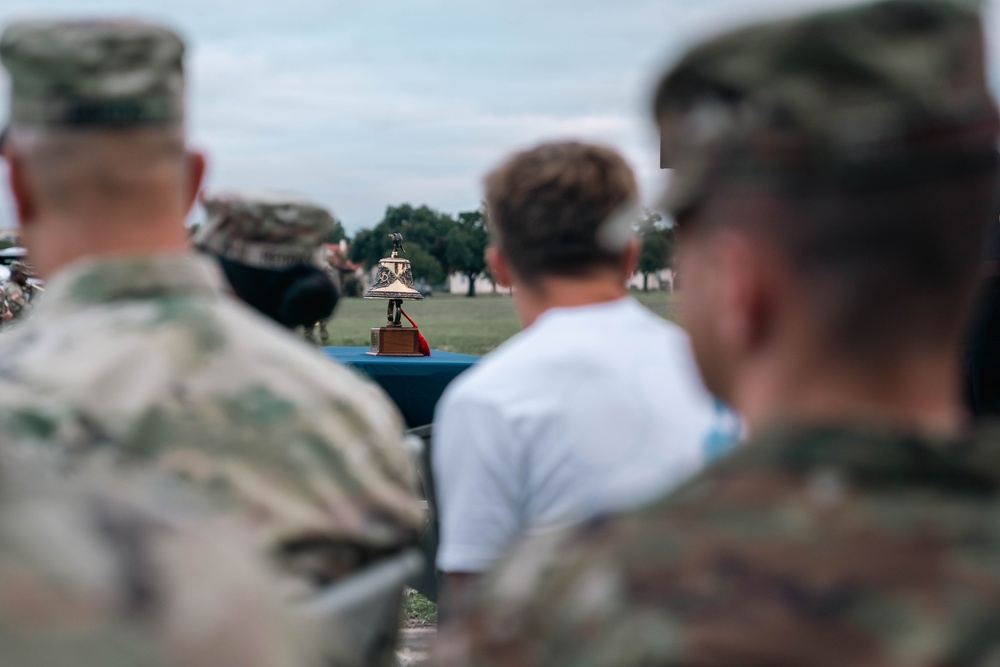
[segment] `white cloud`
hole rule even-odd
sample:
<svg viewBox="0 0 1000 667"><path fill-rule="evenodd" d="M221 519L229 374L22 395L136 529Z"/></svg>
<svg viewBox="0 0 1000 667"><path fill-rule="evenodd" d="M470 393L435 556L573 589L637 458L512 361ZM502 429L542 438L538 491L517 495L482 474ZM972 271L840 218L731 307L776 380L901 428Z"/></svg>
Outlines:
<svg viewBox="0 0 1000 667"><path fill-rule="evenodd" d="M545 139L570 137L614 144L630 158L649 198L656 194L665 178L658 168L657 141L649 121L649 94L664 64L695 40L749 19L823 5L843 5L856 0L510 0L495 3L460 0L283 0L171 0L4 0L0 24L19 14L116 13L162 17L189 37L190 118L193 141L209 152L211 187L293 188L332 207L352 230L378 221L386 205L407 201L453 211L477 206L482 175L508 152ZM989 33L1000 36L1000 21L992 11ZM0 204L0 225L10 211Z"/></svg>

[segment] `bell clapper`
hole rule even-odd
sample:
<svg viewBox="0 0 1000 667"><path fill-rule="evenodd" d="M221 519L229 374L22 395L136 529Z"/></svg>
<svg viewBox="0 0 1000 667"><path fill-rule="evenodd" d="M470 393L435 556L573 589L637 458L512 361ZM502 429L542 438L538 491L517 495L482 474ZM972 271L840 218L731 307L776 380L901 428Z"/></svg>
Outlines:
<svg viewBox="0 0 1000 667"><path fill-rule="evenodd" d="M401 327L402 301L401 299L388 299L387 316L387 326L396 327Z"/></svg>

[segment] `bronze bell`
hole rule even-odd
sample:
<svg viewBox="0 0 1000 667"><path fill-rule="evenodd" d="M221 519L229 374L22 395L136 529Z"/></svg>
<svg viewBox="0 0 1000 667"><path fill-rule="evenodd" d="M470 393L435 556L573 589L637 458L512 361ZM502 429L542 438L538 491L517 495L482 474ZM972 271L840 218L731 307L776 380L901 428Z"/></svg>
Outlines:
<svg viewBox="0 0 1000 667"><path fill-rule="evenodd" d="M422 356L418 346L419 332L414 328L403 329L401 322L403 300L420 300L424 298L414 286L410 261L399 257L399 252L403 251L401 234L395 233L389 235L393 242L393 249L390 257L381 259L377 265L374 284L362 295L367 299L388 299L387 326L380 328L372 329L371 336L372 344L370 354L397 356Z"/></svg>
<svg viewBox="0 0 1000 667"><path fill-rule="evenodd" d="M388 326L401 326L400 309L402 300L420 300L424 297L415 289L410 261L398 257L399 252L403 251L401 234L395 233L389 235L393 242L393 249L390 257L381 259L377 265L374 284L362 295L367 299L389 299L388 316Z"/></svg>
<svg viewBox="0 0 1000 667"><path fill-rule="evenodd" d="M362 297L367 298L406 299L420 300L424 297L413 287L413 279L410 261L397 256L402 249L402 235L397 233L388 235L393 239L394 246L390 257L381 259L377 264L375 281Z"/></svg>

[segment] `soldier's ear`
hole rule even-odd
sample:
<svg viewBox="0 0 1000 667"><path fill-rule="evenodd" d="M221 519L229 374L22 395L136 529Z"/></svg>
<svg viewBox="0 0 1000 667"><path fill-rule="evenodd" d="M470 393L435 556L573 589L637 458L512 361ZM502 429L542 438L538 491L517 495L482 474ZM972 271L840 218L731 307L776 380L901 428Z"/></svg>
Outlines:
<svg viewBox="0 0 1000 667"><path fill-rule="evenodd" d="M713 250L719 254L721 306L718 310L720 322L720 333L726 340L729 347L743 355L751 355L768 344L774 327L775 299L768 273L766 262L759 248L746 236L737 232L720 231Z"/></svg>
<svg viewBox="0 0 1000 667"><path fill-rule="evenodd" d="M206 158L203 153L196 151L192 151L188 153L188 166L187 170L188 190L186 193L185 210L190 211L198 197L201 190L207 166Z"/></svg>

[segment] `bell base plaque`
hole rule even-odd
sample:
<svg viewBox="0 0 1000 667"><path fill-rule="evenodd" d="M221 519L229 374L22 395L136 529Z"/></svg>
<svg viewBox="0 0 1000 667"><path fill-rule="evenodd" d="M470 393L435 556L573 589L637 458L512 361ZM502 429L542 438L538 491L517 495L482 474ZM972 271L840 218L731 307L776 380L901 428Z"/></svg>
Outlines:
<svg viewBox="0 0 1000 667"><path fill-rule="evenodd" d="M419 348L419 329L411 327L380 327L371 329L371 348L366 354L376 356L423 357Z"/></svg>

